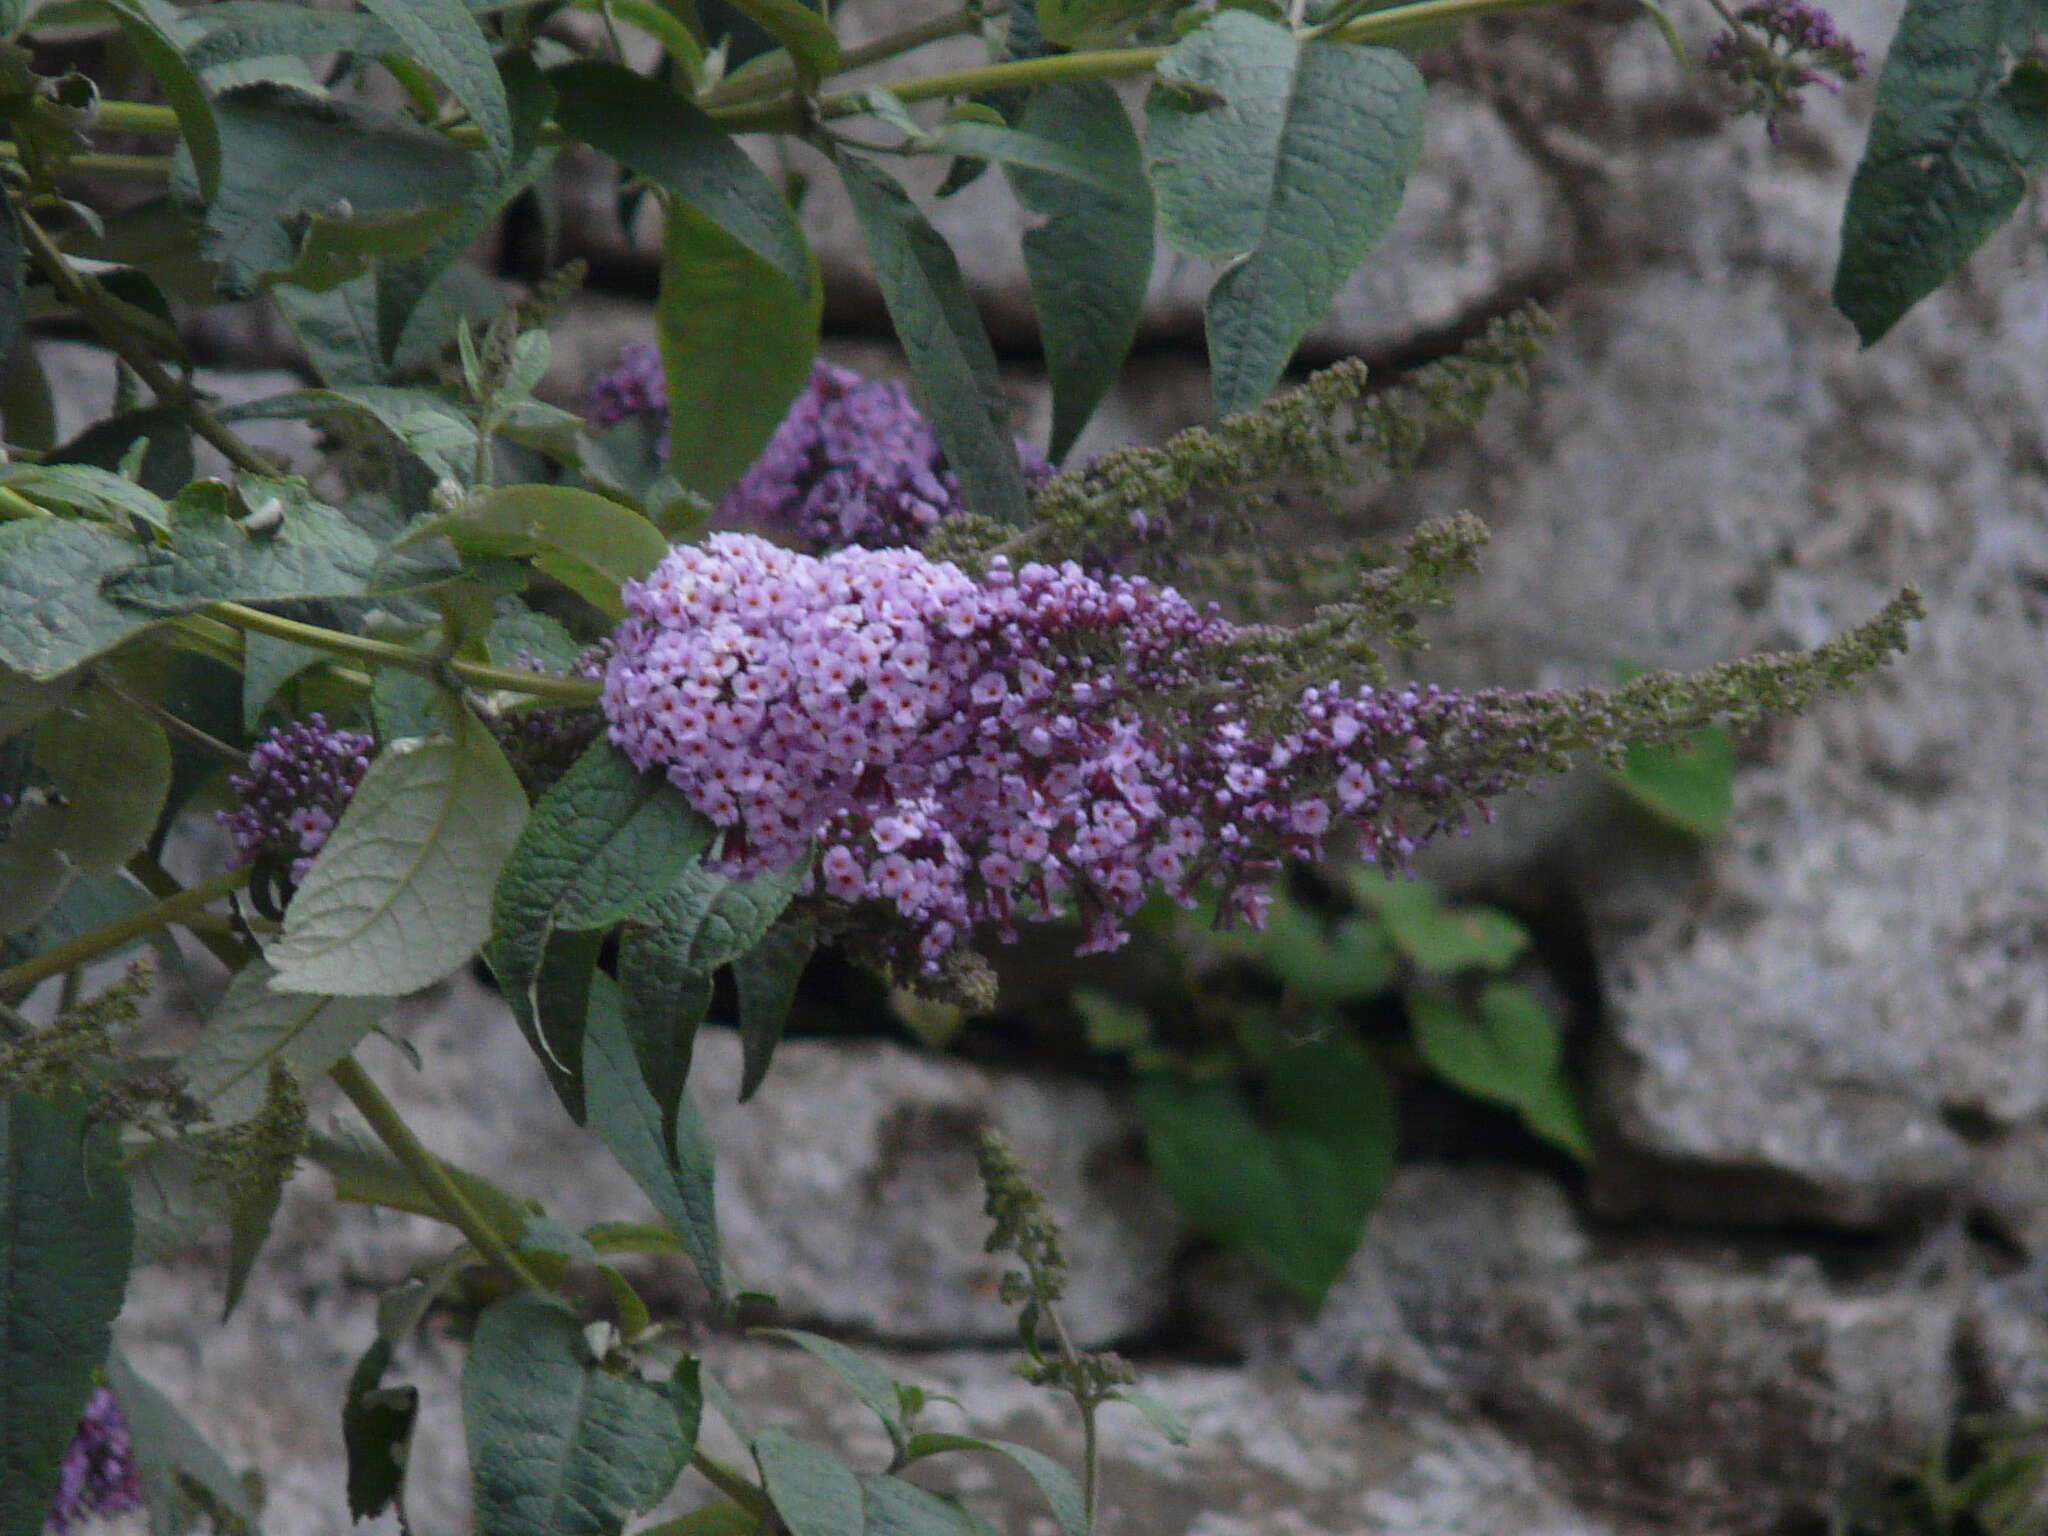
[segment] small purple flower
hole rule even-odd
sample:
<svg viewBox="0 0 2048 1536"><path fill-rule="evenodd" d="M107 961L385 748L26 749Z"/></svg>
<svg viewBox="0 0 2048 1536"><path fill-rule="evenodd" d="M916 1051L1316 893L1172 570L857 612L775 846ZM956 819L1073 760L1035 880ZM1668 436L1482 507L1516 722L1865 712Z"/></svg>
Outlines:
<svg viewBox="0 0 2048 1536"><path fill-rule="evenodd" d="M1741 111L1763 114L1772 143L1779 141L1782 120L1800 110L1799 92L1814 85L1838 95L1843 82L1859 80L1867 67L1866 55L1842 32L1828 12L1810 0L1755 0L1735 13L1732 27L1718 35L1709 46L1705 67L1726 77L1741 92Z"/></svg>
<svg viewBox="0 0 2048 1536"><path fill-rule="evenodd" d="M763 452L719 502L719 524L796 541L816 553L849 546L882 547L914 546L962 506L960 486L928 422L900 381L871 379L820 361ZM592 385L585 414L593 427L608 427L637 414L666 422L667 404L658 355L652 346L637 343L622 350L618 363ZM1031 445L1018 440L1019 465L1034 485L1053 472Z"/></svg>
<svg viewBox="0 0 2048 1536"><path fill-rule="evenodd" d="M44 1527L44 1536L64 1536L74 1524L90 1517L108 1517L136 1509L143 1501L126 1421L111 1391L103 1386L94 1389L72 1440L62 1458L58 1487Z"/></svg>
<svg viewBox="0 0 2048 1536"><path fill-rule="evenodd" d="M293 885L302 881L368 768L375 741L367 734L330 728L322 715L314 714L304 720L274 729L250 752L247 772L229 777L240 803L235 811L218 813L218 820L228 829L237 849L233 862L237 867L270 860L286 866Z"/></svg>

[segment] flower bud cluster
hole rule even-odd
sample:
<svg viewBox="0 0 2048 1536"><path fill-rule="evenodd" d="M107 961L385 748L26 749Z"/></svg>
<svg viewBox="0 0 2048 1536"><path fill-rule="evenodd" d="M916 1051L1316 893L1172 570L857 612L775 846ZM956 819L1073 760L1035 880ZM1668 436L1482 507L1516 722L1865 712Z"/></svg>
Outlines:
<svg viewBox="0 0 2048 1536"><path fill-rule="evenodd" d="M629 417L641 415L665 417L667 413L665 378L658 350L648 343L634 343L623 347L613 367L595 378L586 396L585 417L590 426L599 430L616 425Z"/></svg>
<svg viewBox="0 0 2048 1536"><path fill-rule="evenodd" d="M700 812L725 829L721 858L733 874L785 867L815 847L814 888L837 901L886 903L906 924L927 969L983 923L1012 938L1016 921L1075 914L1088 952L1115 948L1151 888L1191 903L1199 886L1220 887L1230 912L1259 920L1269 884L1286 860L1319 857L1333 827L1355 827L1369 856L1399 861L1511 777L1520 702L1509 696L1329 685L1290 690L1277 729L1257 701L1216 685L1213 660L1242 634L1218 615L1144 579L1090 576L1075 565L1010 567L998 558L981 581L909 550L847 549L819 559L747 535L717 534L700 546L674 548L644 582L629 583L602 699L612 741L642 769L660 767Z"/></svg>
<svg viewBox="0 0 2048 1536"><path fill-rule="evenodd" d="M73 1438L61 1459L58 1485L44 1528L44 1536L60 1536L92 1519L118 1515L140 1507L142 1496L128 1425L112 1392L102 1386L94 1388Z"/></svg>
<svg viewBox="0 0 2048 1536"><path fill-rule="evenodd" d="M330 728L322 715L316 713L301 721L273 729L250 752L247 772L229 777L240 804L234 811L217 813L235 843L235 866L271 860L288 865L290 881L301 883L368 768L375 743L368 734Z"/></svg>
<svg viewBox="0 0 2048 1536"><path fill-rule="evenodd" d="M1732 82L1742 94L1744 110L1763 114L1771 140L1777 143L1782 118L1798 110L1798 92L1814 84L1838 95L1842 82L1860 79L1867 66L1866 55L1840 29L1828 12L1810 0L1754 0L1734 14L1735 25L1715 38L1707 51L1706 66Z"/></svg>

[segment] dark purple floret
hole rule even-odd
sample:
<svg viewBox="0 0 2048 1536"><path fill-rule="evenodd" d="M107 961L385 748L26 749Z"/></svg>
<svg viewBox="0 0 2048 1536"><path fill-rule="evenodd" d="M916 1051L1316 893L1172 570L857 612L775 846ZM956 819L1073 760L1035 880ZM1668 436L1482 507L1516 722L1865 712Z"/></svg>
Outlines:
<svg viewBox="0 0 2048 1536"><path fill-rule="evenodd" d="M143 1501L126 1421L113 1394L103 1386L94 1389L73 1438L62 1459L58 1488L44 1527L44 1536L63 1536L76 1523L90 1517L111 1517L137 1508Z"/></svg>
<svg viewBox="0 0 2048 1536"><path fill-rule="evenodd" d="M287 866L292 883L301 882L367 770L376 743L368 734L330 728L322 715L316 714L273 730L251 750L247 772L229 778L241 804L234 811L218 813L236 844L235 866L250 865L268 859Z"/></svg>
<svg viewBox="0 0 2048 1536"><path fill-rule="evenodd" d="M1771 140L1777 143L1783 118L1798 111L1800 91L1815 85L1838 95L1842 82L1860 79L1867 66L1866 55L1844 34L1827 11L1809 0L1755 0L1734 14L1735 26L1717 36L1707 49L1706 66L1730 80L1742 94L1742 110L1763 114Z"/></svg>

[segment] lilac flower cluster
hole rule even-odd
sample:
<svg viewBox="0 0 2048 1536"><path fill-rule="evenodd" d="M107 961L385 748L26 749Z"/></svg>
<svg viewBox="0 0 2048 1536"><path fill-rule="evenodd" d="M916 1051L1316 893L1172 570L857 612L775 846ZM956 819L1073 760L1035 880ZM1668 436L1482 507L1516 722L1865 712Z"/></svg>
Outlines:
<svg viewBox="0 0 2048 1536"><path fill-rule="evenodd" d="M1842 82L1860 79L1867 66L1866 55L1839 28L1829 13L1809 0L1755 0L1734 14L1735 26L1717 36L1708 48L1706 66L1733 82L1742 93L1744 110L1762 113L1772 142L1778 142L1781 118L1799 110L1798 92L1814 84L1838 95Z"/></svg>
<svg viewBox="0 0 2048 1536"><path fill-rule="evenodd" d="M790 552L753 536L720 533L700 546L674 548L644 582L630 583L602 698L612 741L640 768L660 767L697 809L725 829L720 858L734 874L787 866L815 847L813 889L844 903L883 902L910 926L918 959L929 969L983 922L1011 939L1017 919L1077 914L1088 952L1115 948L1150 887L1190 902L1200 884L1220 887L1230 913L1262 919L1269 882L1287 859L1316 858L1337 823L1356 827L1368 856L1399 861L1505 782L1499 772L1459 770L1438 753L1515 730L1517 717L1507 696L1311 685L1298 691L1285 730L1260 726L1232 691L1214 687L1214 656L1239 633L1221 617L1143 579L1091 577L1075 565L994 566L982 581L908 550L845 549L822 559Z"/></svg>
<svg viewBox="0 0 2048 1536"><path fill-rule="evenodd" d="M288 863L291 882L301 882L369 766L375 740L366 734L330 728L318 713L272 731L250 751L247 773L229 777L240 804L236 810L217 814L236 845L235 865L249 865L268 858Z"/></svg>
<svg viewBox="0 0 2048 1536"><path fill-rule="evenodd" d="M900 381L874 380L821 361L762 453L719 502L719 524L789 538L816 552L853 545L876 547L914 546L961 507L961 491L932 429ZM658 356L652 346L634 345L623 348L616 366L595 381L585 413L593 426L610 426L636 413L665 418L667 405ZM1053 472L1031 445L1018 440L1019 462L1028 479L1039 484Z"/></svg>
<svg viewBox="0 0 2048 1536"><path fill-rule="evenodd" d="M58 1486L44 1528L44 1536L63 1536L75 1524L92 1517L113 1516L137 1508L143 1501L127 1423L113 1394L103 1386L94 1389L73 1438L62 1457Z"/></svg>

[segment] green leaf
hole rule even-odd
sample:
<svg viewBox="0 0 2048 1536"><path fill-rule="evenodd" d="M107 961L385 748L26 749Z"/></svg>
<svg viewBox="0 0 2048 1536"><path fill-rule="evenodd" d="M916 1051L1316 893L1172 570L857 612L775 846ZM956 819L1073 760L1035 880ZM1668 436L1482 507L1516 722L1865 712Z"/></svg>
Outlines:
<svg viewBox="0 0 2048 1536"><path fill-rule="evenodd" d="M1484 905L1446 906L1430 882L1386 875L1374 869L1363 868L1352 871L1347 880L1353 893L1365 905L1376 912L1402 955L1424 975L1437 976L1472 970L1503 970L1530 947L1529 933L1507 913Z"/></svg>
<svg viewBox="0 0 2048 1536"><path fill-rule="evenodd" d="M135 1371L117 1348L107 1356L107 1382L126 1420L138 1479L154 1531L188 1531L204 1516L227 1535L258 1532L260 1521L247 1489L222 1458L167 1397Z"/></svg>
<svg viewBox="0 0 2048 1536"><path fill-rule="evenodd" d="M524 1294L497 1303L482 1314L463 1373L464 1418L474 1472L477 1528L494 1536L617 1536L627 1518L658 1503L680 1472L683 1457L674 1410L663 1391L629 1375L613 1375L592 1361L576 1315L554 1300Z"/></svg>
<svg viewBox="0 0 2048 1536"><path fill-rule="evenodd" d="M2018 205L2032 173L2048 162L2048 69L2029 51L2045 17L2037 0L1909 0L1878 82L1876 109L1866 147L1851 183L1833 292L1834 305L1853 322L1864 346L1876 343L1919 301L1953 274Z"/></svg>
<svg viewBox="0 0 2048 1536"><path fill-rule="evenodd" d="M323 12L292 4L267 3L263 0L223 0L191 11L189 20L204 31L186 52L192 67L203 72L227 65L272 58L307 57L334 52L359 52L376 56L396 45L397 39L360 13Z"/></svg>
<svg viewBox="0 0 2048 1536"><path fill-rule="evenodd" d="M89 463L17 464L0 466L0 484L47 505L72 508L117 523L128 517L161 529L170 527L171 513L160 498L122 474Z"/></svg>
<svg viewBox="0 0 2048 1536"><path fill-rule="evenodd" d="M489 930L492 888L527 815L518 779L488 729L463 705L454 710L453 736L388 747L376 758L287 910L282 938L269 950L277 990L352 996L401 996L440 979L471 958Z"/></svg>
<svg viewBox="0 0 2048 1536"><path fill-rule="evenodd" d="M1234 1085L1154 1074L1141 1080L1135 1100L1155 1171L1194 1227L1251 1258L1308 1301L1319 1301L1349 1259L1392 1166L1394 1117L1386 1079L1356 1042L1333 1033L1315 1041L1289 1044L1275 1054L1265 1096L1263 1125Z"/></svg>
<svg viewBox="0 0 2048 1536"><path fill-rule="evenodd" d="M1286 27L1240 9L1220 12L1167 53L1147 105L1148 153L1159 200L1162 233L1185 254L1230 261L1207 299L1207 327L1217 415L1233 415L1257 405L1277 381L1300 339L1391 224L1421 150L1424 82L1409 59L1393 50L1321 41L1299 42Z"/></svg>
<svg viewBox="0 0 2048 1536"><path fill-rule="evenodd" d="M392 1344L380 1336L360 1359L348 1383L342 1411L342 1429L347 1458L347 1499L352 1521L375 1518L396 1503L401 1495L405 1465L420 1402L416 1387L384 1388L380 1385L392 1358Z"/></svg>
<svg viewBox="0 0 2048 1536"><path fill-rule="evenodd" d="M1185 1422L1173 1408L1155 1395L1126 1387L1115 1392L1112 1397L1137 1409L1152 1427L1170 1444L1178 1447L1187 1445L1191 1438L1190 1430Z"/></svg>
<svg viewBox="0 0 2048 1536"><path fill-rule="evenodd" d="M744 1064L738 1098L743 1102L752 1097L764 1081L786 1025L799 982L816 943L813 929L808 920L781 925L733 963Z"/></svg>
<svg viewBox="0 0 2048 1536"><path fill-rule="evenodd" d="M271 283L316 292L325 292L367 276L376 264L397 262L424 254L457 222L461 208L452 204L437 204L426 207L365 214L350 211L345 217L316 212L306 218L298 254L289 266L271 275Z"/></svg>
<svg viewBox="0 0 2048 1536"><path fill-rule="evenodd" d="M799 1440L779 1428L767 1428L755 1437L752 1448L768 1496L790 1536L862 1536L864 1527L862 1486L853 1471L839 1458Z"/></svg>
<svg viewBox="0 0 2048 1536"><path fill-rule="evenodd" d="M1052 176L1101 192L1128 193L1132 188L1129 180L1114 163L1106 163L1086 150L1030 128L1014 128L973 118L963 118L947 124L937 137L934 152L984 159L1011 168ZM1144 184L1140 168L1139 185Z"/></svg>
<svg viewBox="0 0 2048 1536"><path fill-rule="evenodd" d="M1047 455L1055 460L1064 457L1117 376L1138 330L1153 260L1155 209L1138 139L1120 99L1106 83L1092 82L1050 86L1035 94L1019 123L1024 131L1097 168L1100 186L1010 163L1005 172L1021 204L1041 220L1023 235L1023 249L1053 394L1053 420Z"/></svg>
<svg viewBox="0 0 2048 1536"><path fill-rule="evenodd" d="M760 453L808 378L818 338L823 290L814 260L806 252L802 280L795 284L692 207L676 202L669 211L655 318L669 401L669 471L686 486L709 498L722 494Z"/></svg>
<svg viewBox="0 0 2048 1536"><path fill-rule="evenodd" d="M538 804L505 864L492 898L491 939L487 957L500 985L524 1024L538 1032L540 1050L573 1078L577 1064L573 1041L554 1030L537 988L551 935L559 929L604 930L644 905L658 913L664 892L702 856L714 831L659 774L642 774L607 740L595 742Z"/></svg>
<svg viewBox="0 0 2048 1536"><path fill-rule="evenodd" d="M595 977L584 1053L588 1122L678 1236L713 1296L722 1300L726 1291L716 1226L712 1146L694 1107L685 1098L676 1121L673 1149L664 1128L662 1113L643 1081L621 1017L617 990L607 977Z"/></svg>
<svg viewBox="0 0 2048 1536"><path fill-rule="evenodd" d="M430 1194L380 1145L350 1136L314 1134L309 1145L309 1157L334 1178L336 1199L353 1203L375 1205L443 1221L445 1216ZM462 1190L466 1199L494 1226L516 1242L530 1215L522 1202L481 1176L438 1159L446 1175Z"/></svg>
<svg viewBox="0 0 2048 1536"><path fill-rule="evenodd" d="M920 388L923 405L950 466L959 477L969 509L1007 524L1022 522L1027 514L1026 497L993 349L950 249L892 177L858 155L842 152L835 157L856 213L888 312Z"/></svg>
<svg viewBox="0 0 2048 1536"><path fill-rule="evenodd" d="M752 1329L757 1336L779 1338L801 1347L823 1363L851 1389L861 1402L877 1414L895 1444L907 1445L908 1427L904 1420L894 1382L874 1362L834 1340L800 1330L777 1328Z"/></svg>
<svg viewBox="0 0 2048 1536"><path fill-rule="evenodd" d="M344 202L355 216L375 216L463 201L476 177L472 157L447 139L394 115L267 81L224 91L214 103L224 152L220 191L207 208L205 252L222 265L221 288L231 297L250 297L264 279L292 267L301 252L295 225L314 214L330 215Z"/></svg>
<svg viewBox="0 0 2048 1536"><path fill-rule="evenodd" d="M12 364L26 324L25 256L11 190L0 188L0 364ZM5 422L9 442L23 442L14 419ZM5 413L11 418L23 413L17 404L14 409Z"/></svg>
<svg viewBox="0 0 2048 1536"><path fill-rule="evenodd" d="M232 494L213 481L194 486L172 506L170 540L149 551L136 566L106 581L106 592L116 600L159 613L192 612L220 600L263 603L396 592L426 584L435 573L381 565L380 545L334 508L312 500L303 481L244 476ZM236 516L244 506L266 526L252 534Z"/></svg>
<svg viewBox="0 0 2048 1536"><path fill-rule="evenodd" d="M782 43L798 66L800 77L813 82L840 69L842 50L827 20L800 0L725 0L731 8L750 19Z"/></svg>
<svg viewBox="0 0 2048 1536"><path fill-rule="evenodd" d="M163 727L124 698L103 686L84 687L44 719L36 734L33 758L57 791L57 802L45 807L62 820L53 843L81 873L111 876L148 840L164 807L172 772L171 751Z"/></svg>
<svg viewBox="0 0 2048 1536"><path fill-rule="evenodd" d="M893 1476L877 1475L859 1479L864 1499L865 1529L869 1536L994 1536L994 1528L970 1512L914 1484Z"/></svg>
<svg viewBox="0 0 2048 1536"><path fill-rule="evenodd" d="M180 137L192 160L202 197L210 202L218 193L223 149L212 109L197 74L155 8L141 0L99 0L114 17L125 36L165 94L177 116Z"/></svg>
<svg viewBox="0 0 2048 1536"><path fill-rule="evenodd" d="M114 1126L92 1122L81 1099L54 1101L19 1095L0 1101L0 1309L0 1532L40 1532L57 1485L59 1466L90 1392L94 1370L107 1354L112 1320L121 1309L131 1259L132 1215Z"/></svg>
<svg viewBox="0 0 2048 1536"><path fill-rule="evenodd" d="M913 1437L910 1444L910 1460L953 1451L984 1452L1007 1457L1033 1479L1065 1536L1089 1536L1089 1521L1079 1488L1064 1467L1041 1452L1011 1442L944 1433L926 1432Z"/></svg>
<svg viewBox="0 0 2048 1536"><path fill-rule="evenodd" d="M722 126L669 87L611 63L581 62L551 70L547 78L557 93L556 119L566 131L687 205L783 278L790 289L802 293L813 282L811 255L787 200Z"/></svg>
<svg viewBox="0 0 2048 1536"><path fill-rule="evenodd" d="M462 0L362 0L364 9L377 17L397 38L405 55L434 74L482 132L492 160L500 169L511 161L514 151L512 116L490 45L478 23Z"/></svg>
<svg viewBox="0 0 2048 1536"><path fill-rule="evenodd" d="M383 745L409 738L432 736L437 733L443 716L442 696L436 682L417 674L393 669L384 669L376 672L370 694L371 715L376 736Z"/></svg>
<svg viewBox="0 0 2048 1536"><path fill-rule="evenodd" d="M1591 1157L1590 1142L1562 1062L1562 1037L1556 1021L1531 990L1515 983L1491 982L1479 997L1476 1018L1450 999L1427 993L1410 994L1407 1005L1418 1051L1436 1073L1463 1091L1516 1110L1530 1129L1584 1161Z"/></svg>
<svg viewBox="0 0 2048 1536"><path fill-rule="evenodd" d="M253 1118L264 1107L272 1063L282 1063L301 1083L316 1083L354 1048L383 1017L381 1000L271 991L272 968L260 959L238 972L212 1011L200 1036L178 1057L177 1066L187 1092L208 1109L213 1126L232 1126Z"/></svg>
<svg viewBox="0 0 2048 1536"><path fill-rule="evenodd" d="M657 931L628 926L621 939L617 963L623 1020L645 1083L662 1113L665 1143L672 1144L676 1117L688 1079L697 1032L709 1010L713 994L712 976L678 963L682 947L662 942Z"/></svg>
<svg viewBox="0 0 2048 1536"><path fill-rule="evenodd" d="M760 1518L735 1504L718 1503L705 1506L675 1520L644 1529L638 1536L753 1536L760 1528Z"/></svg>
<svg viewBox="0 0 2048 1536"><path fill-rule="evenodd" d="M243 639L243 723L246 730L254 732L264 710L282 687L294 677L327 659L327 653L316 648L245 631Z"/></svg>
<svg viewBox="0 0 2048 1536"><path fill-rule="evenodd" d="M44 458L43 468L75 463L114 473L129 498L138 487L145 495L137 500L148 507L144 520L159 523L166 513L159 498L174 495L196 477L192 432L175 407L157 406L119 413L92 424ZM131 484L123 471L138 443L144 444L142 460Z"/></svg>
<svg viewBox="0 0 2048 1536"><path fill-rule="evenodd" d="M320 292L298 286L274 286L271 297L306 353L315 375L325 385L343 387L381 384L387 375L382 355L377 316L379 274L370 271Z"/></svg>
<svg viewBox="0 0 2048 1536"><path fill-rule="evenodd" d="M492 491L473 509L432 519L407 535L407 543L445 535L466 555L533 558L536 567L571 588L614 622L625 614L620 589L625 581L643 578L668 551L667 541L647 518L604 497L562 486L516 485Z"/></svg>
<svg viewBox="0 0 2048 1536"><path fill-rule="evenodd" d="M1613 782L1653 815L1696 839L1709 842L1722 834L1732 811L1736 758L1734 739L1722 728L1709 726L1676 745L1635 744L1627 748L1621 766L1607 774Z"/></svg>
<svg viewBox="0 0 2048 1536"><path fill-rule="evenodd" d="M447 401L430 391L382 386L353 386L345 388L295 391L228 409L219 413L230 424L251 420L317 418L336 414L363 417L383 427L438 478L451 478L466 483L474 467L477 443L475 427Z"/></svg>

